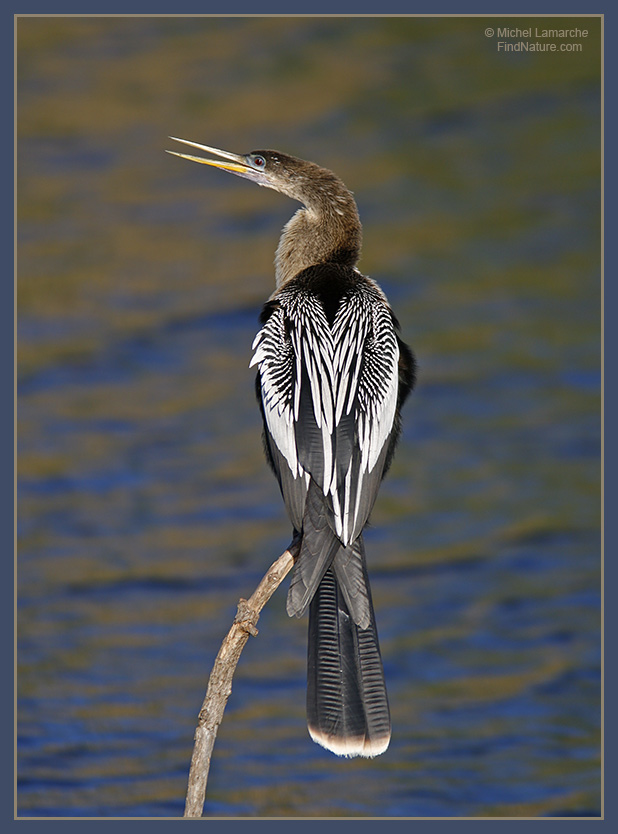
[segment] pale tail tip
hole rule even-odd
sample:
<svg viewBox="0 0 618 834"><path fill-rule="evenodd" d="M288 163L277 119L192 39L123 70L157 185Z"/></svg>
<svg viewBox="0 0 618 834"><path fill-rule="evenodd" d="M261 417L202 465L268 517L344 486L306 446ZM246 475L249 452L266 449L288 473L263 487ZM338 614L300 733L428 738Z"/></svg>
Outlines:
<svg viewBox="0 0 618 834"><path fill-rule="evenodd" d="M367 739L365 737L355 738L344 738L328 735L309 727L309 733L313 741L336 755L349 758L354 757L359 757L372 758L382 754L387 750L390 742L390 735L381 738Z"/></svg>

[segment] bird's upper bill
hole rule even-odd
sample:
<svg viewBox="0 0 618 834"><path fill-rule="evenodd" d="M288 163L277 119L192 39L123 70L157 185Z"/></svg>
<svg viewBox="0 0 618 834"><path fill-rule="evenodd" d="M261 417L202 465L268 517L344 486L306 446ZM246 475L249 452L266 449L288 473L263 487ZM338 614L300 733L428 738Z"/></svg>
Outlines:
<svg viewBox="0 0 618 834"><path fill-rule="evenodd" d="M187 140L174 137L168 138L220 157L220 159L212 159L171 151L166 152L182 158L226 170L264 185L268 184L263 175L264 159L256 154L240 155Z"/></svg>

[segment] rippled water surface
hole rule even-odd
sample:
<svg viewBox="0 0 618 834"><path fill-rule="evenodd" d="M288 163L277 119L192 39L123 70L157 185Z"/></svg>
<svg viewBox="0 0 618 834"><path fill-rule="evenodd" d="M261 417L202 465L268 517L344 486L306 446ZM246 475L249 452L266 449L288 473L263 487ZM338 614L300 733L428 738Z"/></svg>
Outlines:
<svg viewBox="0 0 618 834"><path fill-rule="evenodd" d="M284 587L271 600L240 662L212 765L205 814L213 816L592 816L600 814L600 47L598 19L590 19L582 53L498 53L482 19L260 18L22 18L18 25L18 420L18 721L18 813L23 816L181 816L193 734L211 663L237 607L289 541L289 531L277 487L263 460L249 359L260 306L274 288L272 260L280 229L296 207L286 198L226 174L164 155L169 133L240 152L270 146L332 167L355 193L365 229L361 268L381 282L419 359L419 384L408 405L399 453L381 492L365 539L394 724L391 748L378 760L339 760L309 741L304 718L306 622L287 619Z"/></svg>

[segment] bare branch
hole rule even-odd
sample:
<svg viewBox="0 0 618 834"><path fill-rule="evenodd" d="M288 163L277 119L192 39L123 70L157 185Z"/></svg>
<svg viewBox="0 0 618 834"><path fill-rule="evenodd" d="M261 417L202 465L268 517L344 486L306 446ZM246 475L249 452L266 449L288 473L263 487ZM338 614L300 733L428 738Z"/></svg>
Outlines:
<svg viewBox="0 0 618 834"><path fill-rule="evenodd" d="M256 626L260 612L292 567L299 548L295 539L283 554L273 563L249 600L240 599L234 622L222 644L212 669L205 698L199 714L190 769L184 817L202 817L211 757L218 729L223 717L224 710L232 688L232 679L241 654L250 634L256 636L258 632Z"/></svg>

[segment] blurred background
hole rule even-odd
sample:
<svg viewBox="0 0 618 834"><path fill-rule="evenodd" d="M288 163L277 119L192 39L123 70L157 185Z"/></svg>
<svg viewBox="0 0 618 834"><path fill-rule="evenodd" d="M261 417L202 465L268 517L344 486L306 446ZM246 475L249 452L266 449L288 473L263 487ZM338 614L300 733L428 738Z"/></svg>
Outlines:
<svg viewBox="0 0 618 834"><path fill-rule="evenodd" d="M29 18L17 24L18 156L18 814L24 816L181 816L194 731L212 662L237 606L289 542L290 531L275 481L262 458L260 419L248 365L260 307L274 288L272 261L281 228L297 206L279 194L164 154L170 134L238 152L271 147L331 167L355 193L364 227L363 271L381 282L419 359L419 385L405 409L400 449L376 505L366 543L393 721L392 746L378 760L341 760L309 741L304 721L306 622L285 615L287 580L261 615L259 636L244 649L212 761L206 816L592 816L600 814L600 18L575 19L589 33L580 52L500 53L486 26L572 27L574 20L506 18Z"/></svg>

